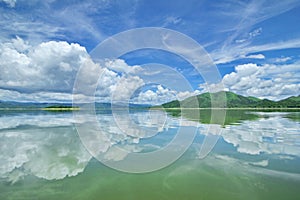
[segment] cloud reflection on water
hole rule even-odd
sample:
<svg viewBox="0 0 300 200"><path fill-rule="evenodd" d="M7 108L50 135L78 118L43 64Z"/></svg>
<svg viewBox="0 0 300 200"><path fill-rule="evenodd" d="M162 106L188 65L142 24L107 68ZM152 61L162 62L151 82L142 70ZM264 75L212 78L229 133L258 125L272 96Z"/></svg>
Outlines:
<svg viewBox="0 0 300 200"><path fill-rule="evenodd" d="M84 147L79 138L72 123L79 123L89 125L89 115L83 115L80 121L75 121L69 113L54 114L28 114L4 115L0 117L0 178L1 178L13 183L28 175L32 175L49 180L58 179L62 179L68 176L74 176L79 173L83 172L92 157ZM201 135L211 134L207 132L209 125L186 120L181 121L177 118L171 117L166 115L160 111L155 111L151 113L135 112L130 114L131 119L124 119L121 115L118 117L121 128L117 126L111 114L98 114L97 119L104 134L98 134L98 137L94 137L90 138L88 133L83 140L95 146L103 157L108 160L121 160L125 158L127 154L116 149L120 148L125 149L125 152L140 152L152 150L156 150L168 144L180 126L197 126ZM263 154L274 155L281 159L300 157L300 124L296 122L283 117L282 115L268 114L263 113L258 120L250 121L245 120L238 125L228 125L223 129L222 136L225 142L234 146L239 153L259 156ZM269 163L267 159L250 163L251 165L267 167ZM131 128L130 124L134 122L139 127L138 131L134 128L128 132L122 131L122 127L126 127L126 130ZM89 129L89 131L98 131Z"/></svg>
<svg viewBox="0 0 300 200"><path fill-rule="evenodd" d="M225 141L235 146L238 152L248 154L254 155L258 155L264 153L270 154L287 155L300 157L300 124L292 121L279 115L275 115L274 113L266 114L265 112L264 117L254 121L245 121L238 126L234 125L227 126L222 133L222 136Z"/></svg>

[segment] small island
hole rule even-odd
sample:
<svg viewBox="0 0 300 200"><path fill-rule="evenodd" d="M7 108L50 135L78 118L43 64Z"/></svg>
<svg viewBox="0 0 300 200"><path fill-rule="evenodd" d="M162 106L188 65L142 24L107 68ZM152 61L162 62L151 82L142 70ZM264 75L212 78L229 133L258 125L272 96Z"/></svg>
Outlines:
<svg viewBox="0 0 300 200"><path fill-rule="evenodd" d="M81 109L77 106L73 106L59 105L51 105L53 106L49 106L42 108L42 110L49 111L59 112L62 111L77 111Z"/></svg>

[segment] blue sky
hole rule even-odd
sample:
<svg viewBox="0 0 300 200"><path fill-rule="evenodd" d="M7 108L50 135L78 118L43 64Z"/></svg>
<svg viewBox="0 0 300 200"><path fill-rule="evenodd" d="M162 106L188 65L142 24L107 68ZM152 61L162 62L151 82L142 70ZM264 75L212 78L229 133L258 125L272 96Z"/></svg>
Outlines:
<svg viewBox="0 0 300 200"><path fill-rule="evenodd" d="M171 29L183 33L195 40L204 47L216 65L222 77L225 89L242 95L277 100L300 94L300 1L287 0L274 2L265 0L249 1L224 0L214 1L207 0L143 1L128 0L116 1L105 0L101 1L15 0L0 0L0 100L15 101L56 101L61 102L70 101L74 81L78 70L82 64L84 59L89 57L88 53L106 38L123 31L134 28L151 27L159 27ZM201 77L188 62L175 55L166 52L147 50L130 53L123 56L118 60L111 61L100 67L105 70L105 74L96 94L98 101L109 101L117 86L120 81L125 84L122 93L129 95L136 94L132 97L135 102L156 104L177 98L182 99L188 96L205 92L207 87ZM190 91L175 91L160 85L145 86L141 70L142 66L150 61L167 65L181 73L194 88ZM164 73L158 66L156 76L159 80L170 76L169 71ZM126 89L141 91L138 95L135 91L126 91ZM128 70L120 72L120 67Z"/></svg>

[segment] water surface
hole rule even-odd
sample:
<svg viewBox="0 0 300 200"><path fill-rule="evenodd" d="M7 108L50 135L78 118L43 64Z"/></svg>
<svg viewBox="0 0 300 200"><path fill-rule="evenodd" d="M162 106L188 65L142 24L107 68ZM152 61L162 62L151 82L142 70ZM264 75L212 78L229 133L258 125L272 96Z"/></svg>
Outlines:
<svg viewBox="0 0 300 200"><path fill-rule="evenodd" d="M180 159L168 167L154 172L142 174L133 174L116 171L102 164L90 155L80 140L73 123L85 123L85 121L76 121L71 112L54 113L50 112L16 112L0 111L0 199L150 199L299 199L300 175L300 133L299 112L264 112L242 111L229 111L219 139L212 152L204 159L199 159L199 149L206 135L209 125L209 114L204 111L199 120L187 119L180 120L180 113L166 113L162 111L139 111L131 112L129 117L121 112L116 119L111 112L102 111L97 113L97 119L101 128L110 140L98 141L106 159L124 159L127 155L120 155L113 151L115 147L123 148L129 152L149 152L154 151L168 144L176 135L180 127L196 127L197 133L193 143ZM139 127L140 131L136 132L127 129L132 127L132 123ZM82 118L88 121L89 115Z"/></svg>

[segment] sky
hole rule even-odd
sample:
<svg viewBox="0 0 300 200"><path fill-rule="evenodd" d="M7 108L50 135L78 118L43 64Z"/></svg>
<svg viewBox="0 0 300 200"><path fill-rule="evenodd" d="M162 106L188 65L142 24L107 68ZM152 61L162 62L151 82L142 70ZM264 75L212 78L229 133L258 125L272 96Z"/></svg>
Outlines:
<svg viewBox="0 0 300 200"><path fill-rule="evenodd" d="M90 54L99 44L118 33L136 28L153 27L170 29L186 35L201 45L217 68L220 75L221 84L224 90L247 96L277 100L300 95L300 0L273 1L269 0L219 0L215 1L203 0L176 0L172 1L128 0L117 1L107 0L66 1L50 0L0 0L0 101L41 102L71 102L74 85L79 69L88 62L90 68L86 79L90 80L94 74L99 79L95 96L96 101L103 102L109 102L113 98L120 101L129 99L132 103L160 104L175 99L182 99L208 91L213 91L214 85L205 81L202 74L197 71L190 62L176 54L156 49L141 49L101 63L91 59ZM189 84L189 88L181 87L184 81ZM151 40L147 36L144 40ZM153 67L150 63L156 63Z"/></svg>

